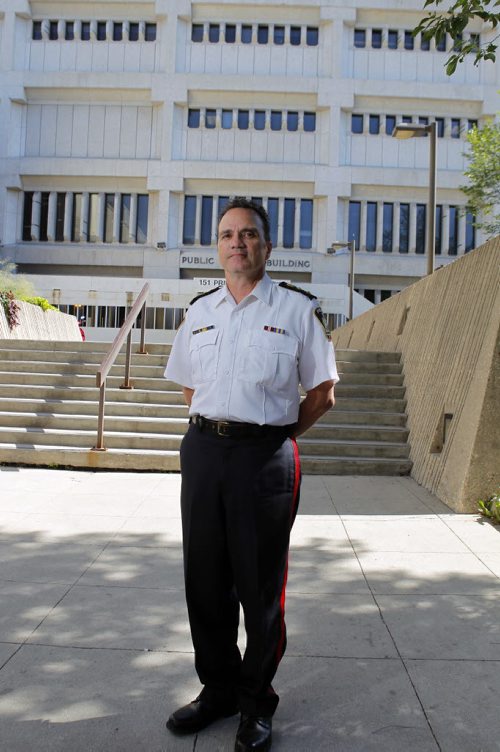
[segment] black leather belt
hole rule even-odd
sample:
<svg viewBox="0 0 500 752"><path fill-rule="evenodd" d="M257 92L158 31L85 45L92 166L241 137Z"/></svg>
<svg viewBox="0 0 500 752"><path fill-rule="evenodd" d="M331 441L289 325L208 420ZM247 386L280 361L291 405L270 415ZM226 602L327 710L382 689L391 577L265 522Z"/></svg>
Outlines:
<svg viewBox="0 0 500 752"><path fill-rule="evenodd" d="M220 437L227 438L247 438L256 437L285 436L290 434L292 425L279 426L265 425L232 421L217 421L209 419L199 415L189 417L189 422L195 425L202 431L207 431L215 434Z"/></svg>

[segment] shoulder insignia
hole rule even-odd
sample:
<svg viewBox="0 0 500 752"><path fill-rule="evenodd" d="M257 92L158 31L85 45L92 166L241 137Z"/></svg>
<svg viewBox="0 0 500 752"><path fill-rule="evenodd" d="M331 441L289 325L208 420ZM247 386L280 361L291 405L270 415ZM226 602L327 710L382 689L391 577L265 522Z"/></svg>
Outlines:
<svg viewBox="0 0 500 752"><path fill-rule="evenodd" d="M307 297L311 300L316 300L317 297L308 291L296 286L286 282L279 282L279 286L293 291L301 294Z"/></svg>
<svg viewBox="0 0 500 752"><path fill-rule="evenodd" d="M324 315L321 308L319 304L314 308L314 314L319 321L324 331L326 338L331 342L331 334L326 325Z"/></svg>
<svg viewBox="0 0 500 752"><path fill-rule="evenodd" d="M199 294L192 299L189 304L190 306L196 302L198 300L215 292L222 288L219 287L221 286L218 286L214 288L205 292Z"/></svg>

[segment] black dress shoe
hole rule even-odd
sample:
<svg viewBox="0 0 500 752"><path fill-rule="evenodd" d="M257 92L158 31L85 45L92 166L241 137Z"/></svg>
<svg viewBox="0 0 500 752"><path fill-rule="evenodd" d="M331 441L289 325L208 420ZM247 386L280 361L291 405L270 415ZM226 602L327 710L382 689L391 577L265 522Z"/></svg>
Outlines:
<svg viewBox="0 0 500 752"><path fill-rule="evenodd" d="M242 715L236 738L235 747L235 752L250 752L256 750L260 752L265 752L271 748L272 736L272 717L250 716Z"/></svg>
<svg viewBox="0 0 500 752"><path fill-rule="evenodd" d="M238 710L236 703L229 705L215 705L208 702L200 697L198 697L192 702L176 710L169 718L166 724L167 728L171 731L178 734L189 734L198 732L218 719L231 716L236 714Z"/></svg>

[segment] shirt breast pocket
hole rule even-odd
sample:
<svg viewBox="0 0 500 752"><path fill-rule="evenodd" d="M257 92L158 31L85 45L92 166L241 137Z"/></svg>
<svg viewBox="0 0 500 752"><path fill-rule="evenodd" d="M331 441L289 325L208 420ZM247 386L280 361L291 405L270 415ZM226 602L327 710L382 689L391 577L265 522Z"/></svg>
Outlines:
<svg viewBox="0 0 500 752"><path fill-rule="evenodd" d="M211 329L193 334L190 343L190 354L193 382L195 385L201 383L216 380L220 346L218 329Z"/></svg>
<svg viewBox="0 0 500 752"><path fill-rule="evenodd" d="M298 368L297 363L298 341L289 335L258 330L250 331L247 346L240 364L239 376L241 380L248 381L279 390L296 389L298 382Z"/></svg>

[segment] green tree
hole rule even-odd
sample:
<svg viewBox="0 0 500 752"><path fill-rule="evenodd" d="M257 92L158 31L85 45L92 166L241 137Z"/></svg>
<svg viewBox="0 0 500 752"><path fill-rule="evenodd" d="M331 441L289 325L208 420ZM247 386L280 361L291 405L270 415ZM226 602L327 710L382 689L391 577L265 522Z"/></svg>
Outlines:
<svg viewBox="0 0 500 752"><path fill-rule="evenodd" d="M27 296L33 296L34 292L33 285L22 275L16 273L16 264L6 259L0 259L0 292L12 291L17 299L21 299Z"/></svg>
<svg viewBox="0 0 500 752"><path fill-rule="evenodd" d="M452 54L448 58L445 63L447 75L452 75L456 69L457 65L462 62L467 55L473 54L475 66L482 60L495 61L498 35L484 45L480 45L476 37L463 39L462 34L468 24L474 19L478 19L489 25L492 29L496 29L500 23L500 0L455 0L449 7L441 10L432 10L427 13L413 32L414 36L421 32L426 39L435 39L436 43L444 38L446 34L450 35L454 42ZM432 6L439 7L445 0L426 0L424 10Z"/></svg>
<svg viewBox="0 0 500 752"><path fill-rule="evenodd" d="M479 130L476 126L466 135L471 149L466 154L470 161L465 174L469 181L468 185L461 187L468 199L467 209L473 213L476 217L481 216L480 220L476 222L477 226L482 228L489 236L500 234L500 123L487 123Z"/></svg>

